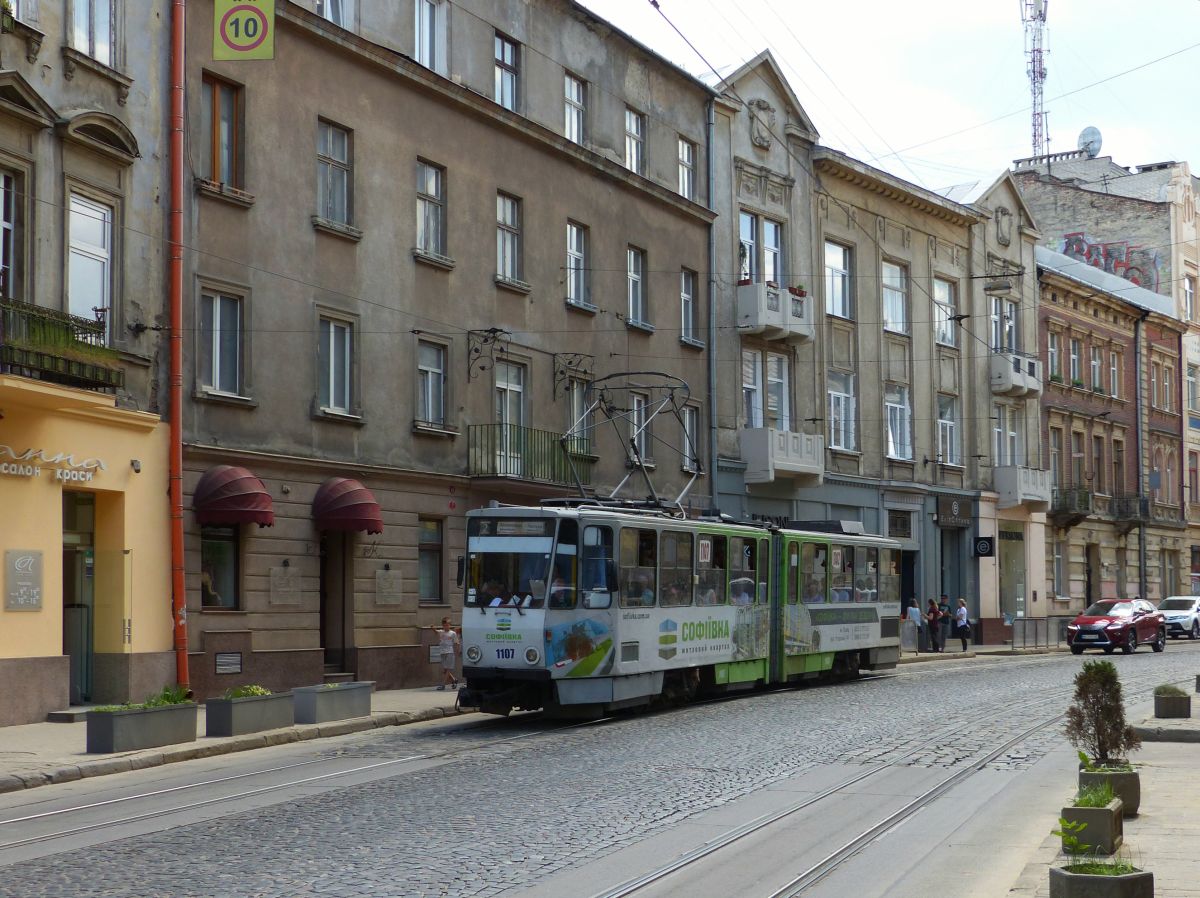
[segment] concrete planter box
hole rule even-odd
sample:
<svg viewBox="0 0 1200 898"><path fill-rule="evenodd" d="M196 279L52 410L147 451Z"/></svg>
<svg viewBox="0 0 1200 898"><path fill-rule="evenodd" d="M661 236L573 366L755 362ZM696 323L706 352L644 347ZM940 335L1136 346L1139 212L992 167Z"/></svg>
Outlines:
<svg viewBox="0 0 1200 898"><path fill-rule="evenodd" d="M1153 873L1144 870L1117 876L1072 873L1065 869L1050 867L1049 887L1050 898L1154 898L1154 884Z"/></svg>
<svg viewBox="0 0 1200 898"><path fill-rule="evenodd" d="M1089 853L1113 855L1123 844L1123 803L1119 797L1113 799L1107 806L1098 808L1070 806L1062 808L1061 817L1067 821L1087 824L1083 830L1073 833L1080 842L1091 846Z"/></svg>
<svg viewBox="0 0 1200 898"><path fill-rule="evenodd" d="M120 710L108 712L89 711L86 723L86 752L91 753L114 753L195 741L197 725L197 704L187 703L140 709Z"/></svg>
<svg viewBox="0 0 1200 898"><path fill-rule="evenodd" d="M1154 695L1154 717L1159 718L1191 718L1191 697L1187 695L1177 696Z"/></svg>
<svg viewBox="0 0 1200 898"><path fill-rule="evenodd" d="M1140 803L1140 778L1137 770L1125 771L1105 770L1090 772L1080 769L1078 785L1079 790L1106 782L1111 785L1114 795L1122 801L1124 818L1137 816Z"/></svg>
<svg viewBox="0 0 1200 898"><path fill-rule="evenodd" d="M293 706L293 695L289 692L262 696L256 696L228 699L210 699L206 704L206 735L210 737L235 736L292 726L294 721Z"/></svg>
<svg viewBox="0 0 1200 898"><path fill-rule="evenodd" d="M303 724L321 723L350 718L369 716L371 712L371 695L375 681L362 681L296 688L292 690L295 700L295 722Z"/></svg>

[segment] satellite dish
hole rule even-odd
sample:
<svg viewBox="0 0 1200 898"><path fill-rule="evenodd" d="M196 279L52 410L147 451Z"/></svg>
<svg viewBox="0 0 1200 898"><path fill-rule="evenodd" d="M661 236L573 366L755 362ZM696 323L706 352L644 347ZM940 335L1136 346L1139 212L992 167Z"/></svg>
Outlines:
<svg viewBox="0 0 1200 898"><path fill-rule="evenodd" d="M1096 158L1102 146L1102 138L1100 130L1093 126L1088 126L1080 133L1077 143L1078 149L1084 151L1087 155L1089 159Z"/></svg>

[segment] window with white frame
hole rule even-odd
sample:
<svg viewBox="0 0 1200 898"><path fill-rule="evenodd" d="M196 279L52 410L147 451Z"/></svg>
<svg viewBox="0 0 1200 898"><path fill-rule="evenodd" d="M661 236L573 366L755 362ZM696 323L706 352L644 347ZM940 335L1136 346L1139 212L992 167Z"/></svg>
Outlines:
<svg viewBox="0 0 1200 898"><path fill-rule="evenodd" d="M318 14L337 26L348 29L353 29L356 0L318 0L317 7Z"/></svg>
<svg viewBox="0 0 1200 898"><path fill-rule="evenodd" d="M994 456L993 465L998 466L1022 465L1023 451L1020 409L998 402L994 407L993 423L994 437Z"/></svg>
<svg viewBox="0 0 1200 898"><path fill-rule="evenodd" d="M1054 539L1053 544L1053 590L1055 595L1060 596L1069 595L1068 570L1067 566L1068 558L1068 545L1066 541L1061 539Z"/></svg>
<svg viewBox="0 0 1200 898"><path fill-rule="evenodd" d="M1093 435L1092 440L1092 459L1091 463L1092 479L1091 488L1095 493L1106 494L1105 481L1105 468L1103 451L1104 439L1101 435Z"/></svg>
<svg viewBox="0 0 1200 898"><path fill-rule="evenodd" d="M1114 398L1120 398L1121 359L1120 354L1112 350L1109 355L1110 373L1110 395Z"/></svg>
<svg viewBox="0 0 1200 898"><path fill-rule="evenodd" d="M497 31L494 37L495 63L493 100L507 110L516 111L518 106L520 53L519 46L515 41Z"/></svg>
<svg viewBox="0 0 1200 898"><path fill-rule="evenodd" d="M115 66L116 49L115 44L115 19L118 4L109 0L72 0L73 18L71 33L71 44L73 48L107 66Z"/></svg>
<svg viewBox="0 0 1200 898"><path fill-rule="evenodd" d="M199 378L201 386L207 390L232 395L241 395L242 343L242 301L240 297L212 291L203 291L201 295L199 352Z"/></svg>
<svg viewBox="0 0 1200 898"><path fill-rule="evenodd" d="M888 382L885 386L885 416L887 428L887 454L889 458L908 460L913 459L912 434L912 416L909 386Z"/></svg>
<svg viewBox="0 0 1200 898"><path fill-rule="evenodd" d="M685 406L680 409L682 427L680 448L682 459L682 469L691 473L700 470L699 460L700 456L699 443L699 410L693 406Z"/></svg>
<svg viewBox="0 0 1200 898"><path fill-rule="evenodd" d="M681 136L677 140L678 184L678 191L681 196L690 200L695 198L696 150L696 144Z"/></svg>
<svg viewBox="0 0 1200 898"><path fill-rule="evenodd" d="M1070 339L1070 376L1073 385L1081 385L1082 381L1081 372L1081 341L1077 339Z"/></svg>
<svg viewBox="0 0 1200 898"><path fill-rule="evenodd" d="M1015 301L994 295L991 299L990 319L991 331L991 347L994 352L1016 352L1019 348L1018 326L1019 322L1019 304Z"/></svg>
<svg viewBox="0 0 1200 898"><path fill-rule="evenodd" d="M1163 398L1163 402L1162 406L1166 411L1174 411L1173 372L1173 367L1169 365L1164 365L1162 370L1163 380L1163 386L1162 390Z"/></svg>
<svg viewBox="0 0 1200 898"><path fill-rule="evenodd" d="M631 246L627 250L627 313L629 321L639 324L649 324L645 283L645 251Z"/></svg>
<svg viewBox="0 0 1200 898"><path fill-rule="evenodd" d="M1102 349L1097 346L1092 346L1090 363L1091 371L1091 387L1095 390L1101 389L1103 385L1102 381L1103 353Z"/></svg>
<svg viewBox="0 0 1200 898"><path fill-rule="evenodd" d="M742 353L742 373L743 419L745 428L759 428L763 427L762 416L762 364L761 353L754 350L744 349Z"/></svg>
<svg viewBox="0 0 1200 898"><path fill-rule="evenodd" d="M639 458L647 461L650 457L650 434L648 422L648 409L649 401L648 396L634 392L631 395L630 426L630 438Z"/></svg>
<svg viewBox="0 0 1200 898"><path fill-rule="evenodd" d="M853 296L851 289L851 252L849 248L826 240L824 248L825 290L826 314L853 320L854 314Z"/></svg>
<svg viewBox="0 0 1200 898"><path fill-rule="evenodd" d="M1151 408L1157 408L1162 407L1160 401L1160 382L1162 365L1158 362L1151 362Z"/></svg>
<svg viewBox="0 0 1200 898"><path fill-rule="evenodd" d="M938 456L941 463L949 465L961 465L961 454L959 434L959 420L958 397L939 393L938 398Z"/></svg>
<svg viewBox="0 0 1200 898"><path fill-rule="evenodd" d="M577 144L583 144L585 135L586 107L586 82L567 71L564 75L564 136L569 140Z"/></svg>
<svg viewBox="0 0 1200 898"><path fill-rule="evenodd" d="M353 326L350 322L321 316L319 324L318 366L318 403L323 410L349 414L353 407L352 400L353 344Z"/></svg>
<svg viewBox="0 0 1200 898"><path fill-rule="evenodd" d="M625 111L625 149L624 162L627 169L640 175L644 172L645 158L645 145L646 119L644 115L631 108L627 107Z"/></svg>
<svg viewBox="0 0 1200 898"><path fill-rule="evenodd" d="M1195 277L1187 274L1183 279L1183 289L1184 309L1185 321L1193 321L1195 317Z"/></svg>
<svg viewBox="0 0 1200 898"><path fill-rule="evenodd" d="M18 281L21 240L18 234L18 214L23 205L18 187L18 176L10 171L0 169L0 297L13 298L21 295L17 285Z"/></svg>
<svg viewBox="0 0 1200 898"><path fill-rule="evenodd" d="M418 63L436 72L445 73L445 5L443 0L415 0L415 58Z"/></svg>
<svg viewBox="0 0 1200 898"><path fill-rule="evenodd" d="M745 211L739 213L739 281L748 283L756 281L759 269L758 256L758 217Z"/></svg>
<svg viewBox="0 0 1200 898"><path fill-rule="evenodd" d="M1198 384L1198 371L1197 366L1188 364L1186 378L1187 400L1187 407L1190 412L1200 412L1200 384Z"/></svg>
<svg viewBox="0 0 1200 898"><path fill-rule="evenodd" d="M696 287L697 277L696 272L682 268L680 278L680 286L681 338L687 340L696 340Z"/></svg>
<svg viewBox="0 0 1200 898"><path fill-rule="evenodd" d="M594 423L594 415L588 411L587 393L589 382L581 377L569 377L567 387L567 395L568 415L567 426L569 437L568 444L571 451L578 453L589 453L591 449L592 432Z"/></svg>
<svg viewBox="0 0 1200 898"><path fill-rule="evenodd" d="M446 256L445 225L445 173L444 168L419 159L417 165L417 245L420 250L437 255Z"/></svg>
<svg viewBox="0 0 1200 898"><path fill-rule="evenodd" d="M791 423L789 360L787 355L769 352L766 356L766 403L764 414L766 426L783 431L791 431Z"/></svg>
<svg viewBox="0 0 1200 898"><path fill-rule="evenodd" d="M772 285L779 286L783 284L783 226L778 222L763 218L762 261L762 272L763 280Z"/></svg>
<svg viewBox="0 0 1200 898"><path fill-rule="evenodd" d="M502 193L497 193L497 276L512 281L520 281L522 274L522 243L521 202L518 198Z"/></svg>
<svg viewBox="0 0 1200 898"><path fill-rule="evenodd" d="M853 451L857 450L856 435L856 404L855 377L853 373L831 370L828 374L827 387L829 411L829 436L831 448Z"/></svg>
<svg viewBox="0 0 1200 898"><path fill-rule="evenodd" d="M1071 486L1084 486L1085 479L1084 475L1085 467L1084 442L1084 435L1078 431L1072 431L1070 441L1070 460ZM999 440L999 431L997 422L996 427L996 440Z"/></svg>
<svg viewBox="0 0 1200 898"><path fill-rule="evenodd" d="M743 211L739 213L739 281L752 282L764 281L776 286L783 286L784 273L783 240L784 225L780 222Z"/></svg>
<svg viewBox="0 0 1200 898"><path fill-rule="evenodd" d="M352 175L350 131L320 119L318 129L318 216L329 221L346 225L351 224L352 208Z"/></svg>
<svg viewBox="0 0 1200 898"><path fill-rule="evenodd" d="M419 603L440 603L442 598L443 523L440 519L418 518L418 571Z"/></svg>
<svg viewBox="0 0 1200 898"><path fill-rule="evenodd" d="M113 257L113 211L111 207L72 193L69 204L68 310L71 314L88 319L99 319L105 322L107 336L111 331L111 308Z"/></svg>
<svg viewBox="0 0 1200 898"><path fill-rule="evenodd" d="M956 345L956 324L955 317L957 313L957 285L950 281L936 277L933 284L934 288L934 307L935 331L937 342L950 346Z"/></svg>
<svg viewBox="0 0 1200 898"><path fill-rule="evenodd" d="M587 262L588 240L588 228L575 222L567 222L567 260L566 269L567 290L566 301L576 305L588 305L588 271Z"/></svg>
<svg viewBox="0 0 1200 898"><path fill-rule="evenodd" d="M1048 372L1051 377L1058 376L1061 380L1061 360L1060 356L1061 348L1060 344L1061 340L1060 335L1056 332L1050 331L1047 336L1047 362Z"/></svg>
<svg viewBox="0 0 1200 898"><path fill-rule="evenodd" d="M884 330L907 334L909 328L908 319L908 291L907 272L904 266L889 262L882 262L882 286L884 321Z"/></svg>
<svg viewBox="0 0 1200 898"><path fill-rule="evenodd" d="M418 342L418 402L417 417L419 422L441 427L445 426L446 360L446 346L423 340Z"/></svg>
<svg viewBox="0 0 1200 898"><path fill-rule="evenodd" d="M1051 483L1052 488L1058 488L1063 478L1062 469L1063 433L1060 428L1049 428L1049 459Z"/></svg>

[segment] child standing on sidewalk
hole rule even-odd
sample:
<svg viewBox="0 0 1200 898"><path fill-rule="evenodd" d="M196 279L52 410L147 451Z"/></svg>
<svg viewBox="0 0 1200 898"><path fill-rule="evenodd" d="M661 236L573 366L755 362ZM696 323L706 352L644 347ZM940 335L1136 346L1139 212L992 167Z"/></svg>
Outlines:
<svg viewBox="0 0 1200 898"><path fill-rule="evenodd" d="M457 648L460 644L460 637L451 624L451 620L448 616L442 619L442 628L434 631L438 633L441 662L445 680L442 684L437 686L437 690L444 691L447 685L457 689L458 681L455 676L456 662L455 656Z"/></svg>

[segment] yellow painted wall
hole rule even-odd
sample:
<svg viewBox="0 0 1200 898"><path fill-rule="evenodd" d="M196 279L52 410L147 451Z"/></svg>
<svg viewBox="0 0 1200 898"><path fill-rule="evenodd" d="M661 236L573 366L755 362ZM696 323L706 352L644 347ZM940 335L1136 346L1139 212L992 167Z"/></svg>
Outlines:
<svg viewBox="0 0 1200 898"><path fill-rule="evenodd" d="M3 549L34 549L43 552L42 611L6 612L0 599L0 658L42 657L62 654L62 492L64 488L96 493L95 558L96 618L95 645L96 652L159 652L171 649L170 564L168 489L168 427L154 415L114 408L112 398L9 376L0 376L0 443L21 453L30 448L69 453L77 459L98 458L106 464L88 483L57 482L54 468L44 465L38 478L0 474L0 562ZM123 645L123 617L132 616L132 644ZM142 472L135 473L130 463L138 459Z"/></svg>

